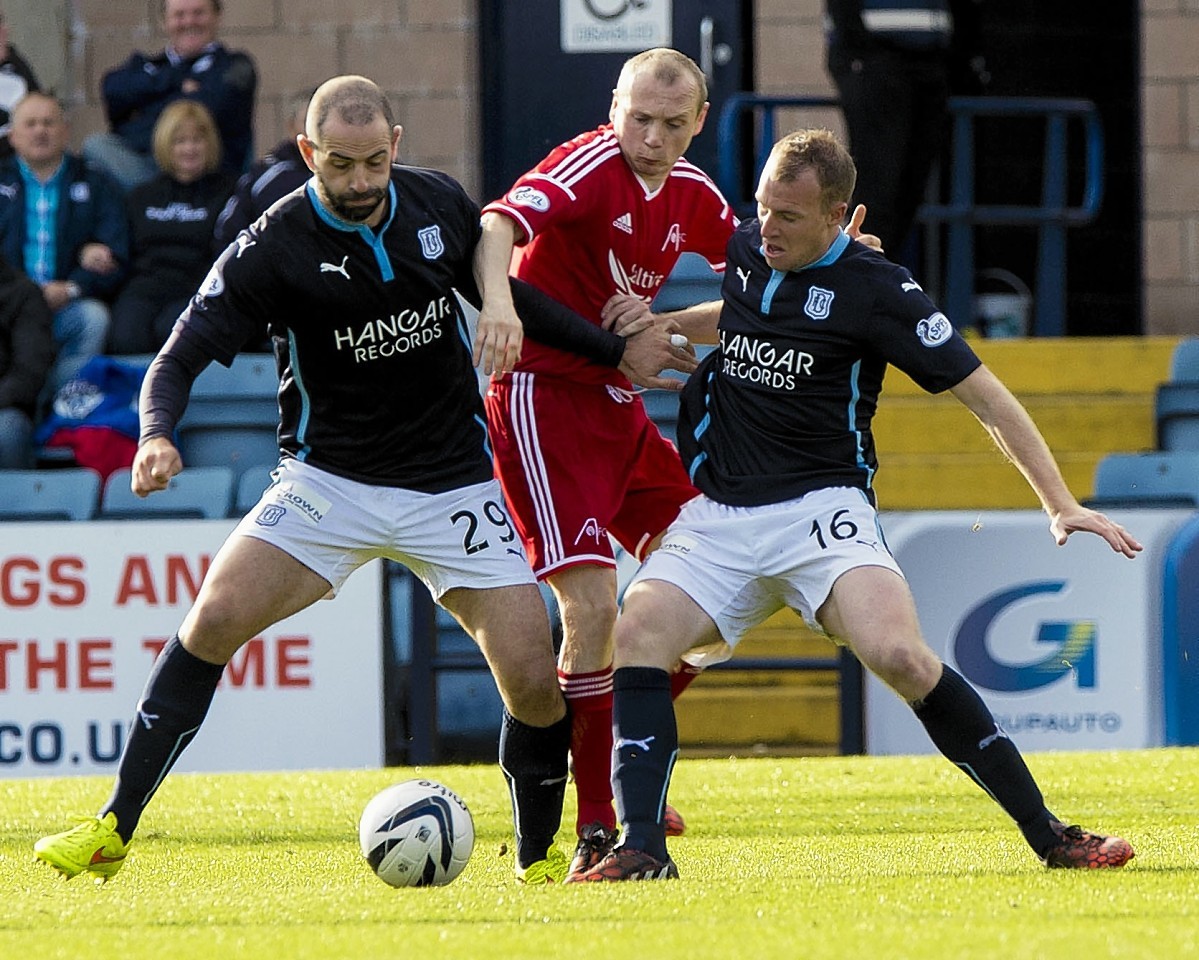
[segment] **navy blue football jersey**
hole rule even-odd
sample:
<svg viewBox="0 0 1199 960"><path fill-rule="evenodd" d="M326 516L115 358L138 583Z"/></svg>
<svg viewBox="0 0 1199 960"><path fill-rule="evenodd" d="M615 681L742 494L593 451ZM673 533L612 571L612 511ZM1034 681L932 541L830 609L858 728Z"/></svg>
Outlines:
<svg viewBox="0 0 1199 960"><path fill-rule="evenodd" d="M824 487L845 486L863 489L874 502L873 479L878 467L871 426L888 363L899 368L930 393L955 386L980 365L979 359L905 269L841 233L823 258L797 271L773 271L763 258L758 221L742 223L729 242L718 344L688 381L682 395L678 445L695 484L710 498L729 505L748 506L780 502Z"/></svg>
<svg viewBox="0 0 1199 960"><path fill-rule="evenodd" d="M487 480L492 474L485 423L463 312L454 289L477 301L472 271L472 255L480 236L480 210L454 179L433 170L396 166L392 169L388 218L376 230L335 219L318 201L311 181L278 202L225 249L177 326L177 331L227 366L244 342L266 327L275 339L280 379L281 451L340 476L367 483L433 493Z"/></svg>

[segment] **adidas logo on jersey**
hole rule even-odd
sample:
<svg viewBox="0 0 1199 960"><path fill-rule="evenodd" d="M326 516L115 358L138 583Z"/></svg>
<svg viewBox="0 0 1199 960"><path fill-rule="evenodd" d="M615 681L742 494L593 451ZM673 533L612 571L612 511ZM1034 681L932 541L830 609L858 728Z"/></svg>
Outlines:
<svg viewBox="0 0 1199 960"><path fill-rule="evenodd" d="M633 231L631 217L631 213L626 213L612 221L613 226L627 234L631 235Z"/></svg>

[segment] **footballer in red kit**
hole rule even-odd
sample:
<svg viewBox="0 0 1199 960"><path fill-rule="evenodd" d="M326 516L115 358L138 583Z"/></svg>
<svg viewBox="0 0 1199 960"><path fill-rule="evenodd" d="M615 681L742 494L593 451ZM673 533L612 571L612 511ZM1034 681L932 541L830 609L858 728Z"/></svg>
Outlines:
<svg viewBox="0 0 1199 960"><path fill-rule="evenodd" d="M572 713L572 759L578 802L578 848L570 872L583 872L605 855L617 838L611 788L612 631L617 613L617 578L611 537L640 560L695 493L673 445L660 434L628 382L616 372L527 339L513 373L493 378L485 400L496 471L534 571L554 592L564 629L558 676ZM696 64L678 51L657 47L626 61L613 94L608 124L563 143L483 211L483 232L498 231L512 251L511 272L597 324L612 297L651 302L684 251L698 254L723 273L726 245L737 223L733 211L709 177L682 156L702 127L708 111L706 80ZM676 695L694 673L676 673Z"/></svg>

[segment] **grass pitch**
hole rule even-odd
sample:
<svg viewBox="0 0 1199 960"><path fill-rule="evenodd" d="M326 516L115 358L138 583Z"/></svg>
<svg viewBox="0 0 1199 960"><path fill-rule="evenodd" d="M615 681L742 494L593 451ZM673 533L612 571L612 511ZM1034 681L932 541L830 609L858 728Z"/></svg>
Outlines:
<svg viewBox="0 0 1199 960"><path fill-rule="evenodd" d="M497 767L489 765L288 774L176 775L168 779L144 818L125 869L103 888L82 877L67 882L32 857L32 843L42 834L67 827L67 813L93 813L109 793L108 778L0 781L0 958L153 958L159 960L246 958L482 958L488 960L662 958L1012 958L1044 960L1122 957L1162 960L1199 955L1199 750L1165 749L1133 752L1034 754L1028 761L1061 818L1130 839L1138 856L1121 871L1047 871L1037 862L1012 824L969 780L939 757L682 760L676 768L671 798L688 819L688 834L671 845L683 879L677 882L523 888L514 883L507 796ZM393 890L374 877L357 850L357 816L374 791L417 774L443 781L466 798L476 822L476 851L462 876L447 888ZM563 845L569 848L574 809L568 808Z"/></svg>

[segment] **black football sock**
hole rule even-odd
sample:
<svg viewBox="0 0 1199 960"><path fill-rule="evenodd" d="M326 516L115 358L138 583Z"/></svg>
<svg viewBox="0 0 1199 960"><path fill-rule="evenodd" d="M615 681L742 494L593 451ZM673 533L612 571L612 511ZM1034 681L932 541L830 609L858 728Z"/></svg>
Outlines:
<svg viewBox="0 0 1199 960"><path fill-rule="evenodd" d="M665 833L662 820L667 790L678 750L677 726L671 696L671 679L668 671L646 667L623 667L614 672L613 721L614 725L613 784L617 815L623 827L622 845L646 852L660 860L667 858Z"/></svg>
<svg viewBox="0 0 1199 960"><path fill-rule="evenodd" d="M947 665L943 665L942 675L936 686L922 701L912 704L915 713L942 754L962 769L1012 817L1035 852L1040 856L1058 840L1048 824L1052 816L1046 809L1042 794L1016 746L1001 729L977 692L963 677Z"/></svg>
<svg viewBox="0 0 1199 960"><path fill-rule="evenodd" d="M116 813L118 834L127 843L136 829L142 812L179 756L194 737L203 721L224 668L199 659L185 649L176 634L166 645L155 662L140 700L123 749L112 794L99 814Z"/></svg>
<svg viewBox="0 0 1199 960"><path fill-rule="evenodd" d="M511 716L505 708L499 742L499 762L510 792L516 836L516 862L522 868L545 858L560 826L568 771L568 755L571 732L569 713L549 727L533 727Z"/></svg>

